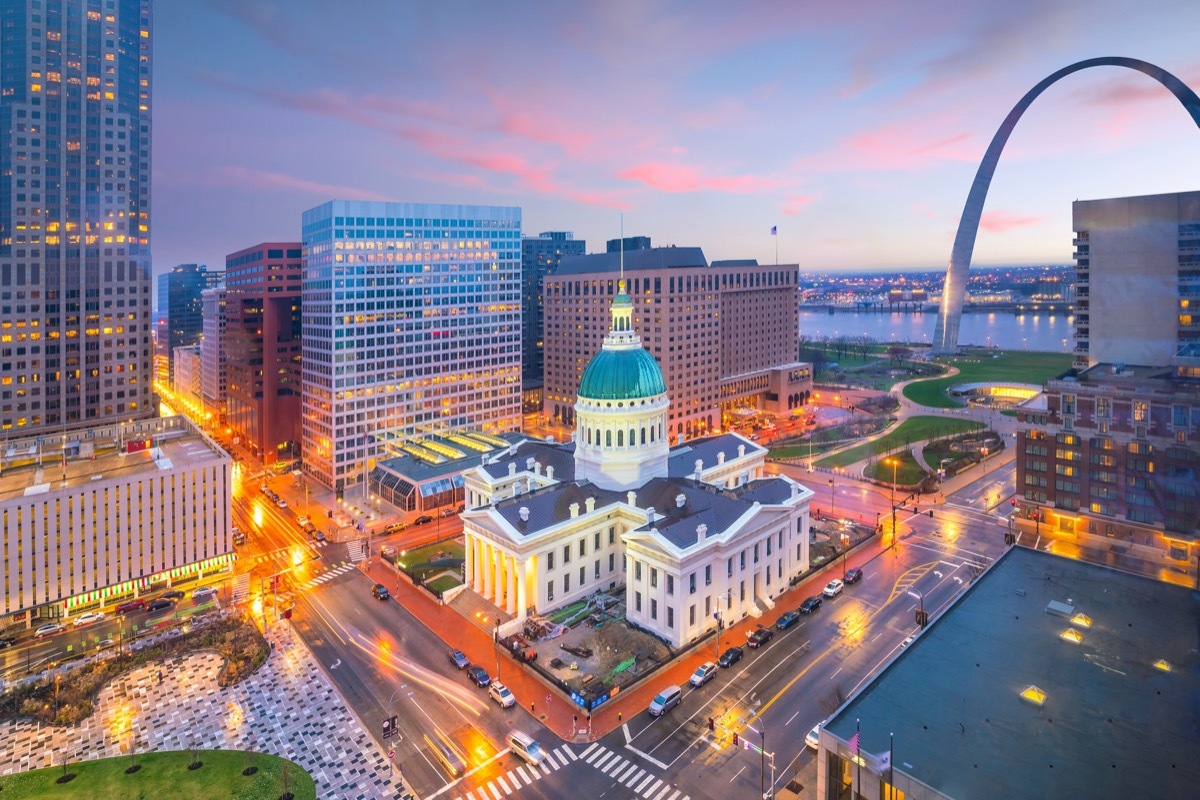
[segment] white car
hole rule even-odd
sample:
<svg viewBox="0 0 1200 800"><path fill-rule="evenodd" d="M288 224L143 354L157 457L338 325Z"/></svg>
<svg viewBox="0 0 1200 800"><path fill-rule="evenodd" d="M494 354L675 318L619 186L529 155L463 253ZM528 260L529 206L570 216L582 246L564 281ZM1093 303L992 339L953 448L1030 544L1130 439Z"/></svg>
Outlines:
<svg viewBox="0 0 1200 800"><path fill-rule="evenodd" d="M901 649L905 649L916 639L916 634L912 634L907 637L902 641L901 645Z"/></svg>
<svg viewBox="0 0 1200 800"><path fill-rule="evenodd" d="M99 622L105 619L105 612L87 612L76 617L72 623L76 628Z"/></svg>
<svg viewBox="0 0 1200 800"><path fill-rule="evenodd" d="M287 503L285 499L280 498L277 502L278 507L282 508L286 508L287 507Z"/></svg>
<svg viewBox="0 0 1200 800"><path fill-rule="evenodd" d="M829 597L833 597L841 593L844 588L844 582L840 579L833 579L824 587L823 592L824 596Z"/></svg>
<svg viewBox="0 0 1200 800"><path fill-rule="evenodd" d="M716 676L718 669L717 665L713 662L706 662L697 668L688 681L694 687L700 687Z"/></svg>
<svg viewBox="0 0 1200 800"><path fill-rule="evenodd" d="M819 731L822 723L818 723L805 737L805 742L808 747L815 750L819 749Z"/></svg>
<svg viewBox="0 0 1200 800"><path fill-rule="evenodd" d="M48 623L42 625L35 630L35 638L41 638L61 632L66 629L64 625L57 623Z"/></svg>
<svg viewBox="0 0 1200 800"><path fill-rule="evenodd" d="M501 683L494 681L489 685L488 695L503 708L511 707L516 704L515 697L508 688Z"/></svg>

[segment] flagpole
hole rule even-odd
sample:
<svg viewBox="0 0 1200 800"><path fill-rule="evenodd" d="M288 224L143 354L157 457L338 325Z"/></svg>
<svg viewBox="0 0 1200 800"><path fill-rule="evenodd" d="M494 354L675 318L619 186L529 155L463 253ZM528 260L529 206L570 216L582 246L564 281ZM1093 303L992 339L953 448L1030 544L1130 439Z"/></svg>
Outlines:
<svg viewBox="0 0 1200 800"><path fill-rule="evenodd" d="M854 751L856 770L856 792L861 799L861 758L858 756L861 750L860 723L860 719L856 719L855 753Z"/></svg>
<svg viewBox="0 0 1200 800"><path fill-rule="evenodd" d="M893 765L894 761L894 733L890 733L889 748L889 757L888 796L888 800L894 797L894 769Z"/></svg>

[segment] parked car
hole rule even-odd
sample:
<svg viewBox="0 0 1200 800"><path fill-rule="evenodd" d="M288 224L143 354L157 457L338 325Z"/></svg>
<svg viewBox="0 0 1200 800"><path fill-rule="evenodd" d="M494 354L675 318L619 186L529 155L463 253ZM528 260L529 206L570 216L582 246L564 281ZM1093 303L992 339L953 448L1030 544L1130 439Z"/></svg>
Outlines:
<svg viewBox="0 0 1200 800"><path fill-rule="evenodd" d="M389 599L390 595L389 591L383 584L375 583L372 588L372 596L379 600L384 601Z"/></svg>
<svg viewBox="0 0 1200 800"><path fill-rule="evenodd" d="M146 605L146 601L143 599L135 599L119 604L116 608L116 612L119 614L124 614L145 609Z"/></svg>
<svg viewBox="0 0 1200 800"><path fill-rule="evenodd" d="M34 635L35 638L41 638L61 632L65 630L65 626L59 623L46 623L37 628Z"/></svg>
<svg viewBox="0 0 1200 800"><path fill-rule="evenodd" d="M805 737L805 742L808 747L814 750L819 749L819 731L822 723L817 723Z"/></svg>
<svg viewBox="0 0 1200 800"><path fill-rule="evenodd" d="M80 615L75 618L72 624L77 628L102 621L106 617L105 613L101 611L95 612L87 612Z"/></svg>
<svg viewBox="0 0 1200 800"><path fill-rule="evenodd" d="M301 516L297 518L297 523L300 527L304 528L307 524L309 522L309 518L306 516Z"/></svg>
<svg viewBox="0 0 1200 800"><path fill-rule="evenodd" d="M902 641L901 645L901 649L905 649L916 639L916 634L912 634L907 637Z"/></svg>
<svg viewBox="0 0 1200 800"><path fill-rule="evenodd" d="M679 686L672 685L667 687L654 698L649 705L648 710L651 716L661 716L669 711L679 704L682 696L682 692Z"/></svg>
<svg viewBox="0 0 1200 800"><path fill-rule="evenodd" d="M446 507L441 510L440 516L445 517L453 517L457 512L454 507Z"/></svg>
<svg viewBox="0 0 1200 800"><path fill-rule="evenodd" d="M286 508L288 504L285 499L280 498L276 500L278 507L282 508Z"/></svg>
<svg viewBox="0 0 1200 800"><path fill-rule="evenodd" d="M160 594L159 598L171 599L175 600L182 599L185 595L184 591L176 590L169 590Z"/></svg>
<svg viewBox="0 0 1200 800"><path fill-rule="evenodd" d="M469 677L478 687L483 688L489 686L491 682L490 677L484 668L476 665L468 665L465 670Z"/></svg>
<svg viewBox="0 0 1200 800"><path fill-rule="evenodd" d="M175 600L160 597L150 602L146 607L147 612L151 612L173 608L175 604Z"/></svg>
<svg viewBox="0 0 1200 800"><path fill-rule="evenodd" d="M752 648L756 649L763 646L773 638L775 632L771 629L766 627L758 627L748 635L748 645Z"/></svg>
<svg viewBox="0 0 1200 800"><path fill-rule="evenodd" d="M489 686L488 691L489 697L496 702L503 708L508 708L514 706L516 701L515 697L508 688L499 682L492 682Z"/></svg>
<svg viewBox="0 0 1200 800"><path fill-rule="evenodd" d="M464 669L470 665L469 660L461 650L453 649L448 652L448 657L457 669Z"/></svg>
<svg viewBox="0 0 1200 800"><path fill-rule="evenodd" d="M845 574L844 579L844 583L848 585L856 583L861 580L863 576L863 572L861 568L855 567L849 569Z"/></svg>
<svg viewBox="0 0 1200 800"><path fill-rule="evenodd" d="M312 538L319 543L328 541L325 533L319 530L315 530L312 534Z"/></svg>
<svg viewBox="0 0 1200 800"><path fill-rule="evenodd" d="M0 649L11 647L17 641L13 638L0 638Z"/></svg>
<svg viewBox="0 0 1200 800"><path fill-rule="evenodd" d="M809 614L819 609L822 604L822 597L819 595L814 595L804 600L798 610L803 614Z"/></svg>
<svg viewBox="0 0 1200 800"><path fill-rule="evenodd" d="M414 520L414 525L423 525L428 523L434 521L434 517L427 515L422 515Z"/></svg>
<svg viewBox="0 0 1200 800"><path fill-rule="evenodd" d="M210 586L200 587L192 591L192 599L198 601L203 601L217 594L217 589Z"/></svg>
<svg viewBox="0 0 1200 800"><path fill-rule="evenodd" d="M833 579L823 588L823 594L827 597L835 597L843 591L844 585L843 581L839 579Z"/></svg>
<svg viewBox="0 0 1200 800"><path fill-rule="evenodd" d="M798 609L785 612L777 621L776 626L779 630L785 630L798 621L800 617L800 613Z"/></svg>
<svg viewBox="0 0 1200 800"><path fill-rule="evenodd" d="M716 663L712 662L706 662L697 668L688 681L694 687L700 687L716 676L718 668Z"/></svg>
<svg viewBox="0 0 1200 800"><path fill-rule="evenodd" d="M539 743L527 734L515 730L506 735L506 742L509 746L512 753L516 755L530 765L537 767L545 757L545 752L541 747Z"/></svg>
<svg viewBox="0 0 1200 800"><path fill-rule="evenodd" d="M742 647L733 646L728 648L723 652L718 660L718 665L723 668L727 668L740 661L744 654Z"/></svg>

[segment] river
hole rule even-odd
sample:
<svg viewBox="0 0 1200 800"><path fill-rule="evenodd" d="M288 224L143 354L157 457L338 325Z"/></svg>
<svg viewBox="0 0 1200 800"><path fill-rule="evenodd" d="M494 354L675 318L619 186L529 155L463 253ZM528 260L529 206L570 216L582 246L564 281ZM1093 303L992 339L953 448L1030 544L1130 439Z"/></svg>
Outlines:
<svg viewBox="0 0 1200 800"><path fill-rule="evenodd" d="M962 315L959 339L960 345L996 346L1002 349L1050 352L1066 352L1073 346L1074 317L1065 315L1015 315L1010 312L967 312ZM867 335L882 343L899 342L930 343L933 339L937 316L936 312L916 313L885 312L881 313L808 311L800 310L799 329L801 334L811 339L827 337Z"/></svg>

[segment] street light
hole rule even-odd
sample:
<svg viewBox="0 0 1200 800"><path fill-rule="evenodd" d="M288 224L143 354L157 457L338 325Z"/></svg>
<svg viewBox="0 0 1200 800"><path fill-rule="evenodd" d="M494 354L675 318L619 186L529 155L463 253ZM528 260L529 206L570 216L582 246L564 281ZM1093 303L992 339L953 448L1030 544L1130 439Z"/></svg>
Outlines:
<svg viewBox="0 0 1200 800"><path fill-rule="evenodd" d="M923 628L927 625L927 618L923 608L923 593L915 590L907 590L906 593L910 596L919 600L919 609L917 617L917 623Z"/></svg>
<svg viewBox="0 0 1200 800"><path fill-rule="evenodd" d="M891 500L890 500L892 516L892 541L890 546L894 547L897 533L896 522L896 513L895 490L897 479L897 473L898 459L886 459L885 463L890 464L893 468L893 480L891 484Z"/></svg>
<svg viewBox="0 0 1200 800"><path fill-rule="evenodd" d="M714 616L717 622L716 638L715 642L716 646L715 655L718 660L720 656L720 641L723 628L723 620L720 603L723 598L729 598L730 594L726 592L718 595L718 606Z"/></svg>
<svg viewBox="0 0 1200 800"><path fill-rule="evenodd" d="M760 724L760 729L756 730L744 720L738 719L749 729L760 734L760 795L764 800L768 797L765 787L766 762L767 754L765 747L765 722L758 711L753 711L750 715L751 720L757 717ZM774 759L772 754L772 794L773 792L775 779L774 772Z"/></svg>
<svg viewBox="0 0 1200 800"><path fill-rule="evenodd" d="M829 481L829 484L831 488L831 518L836 518L836 505L835 484L835 480L831 477Z"/></svg>

